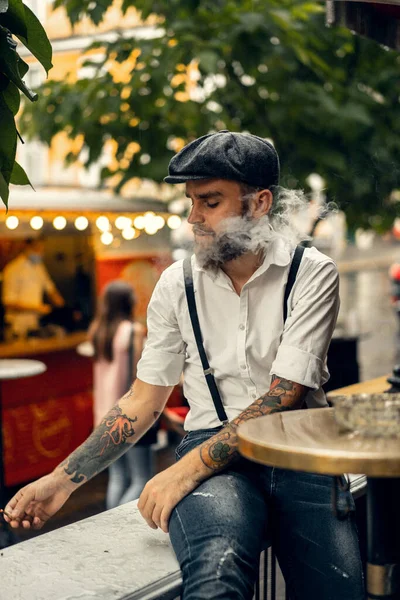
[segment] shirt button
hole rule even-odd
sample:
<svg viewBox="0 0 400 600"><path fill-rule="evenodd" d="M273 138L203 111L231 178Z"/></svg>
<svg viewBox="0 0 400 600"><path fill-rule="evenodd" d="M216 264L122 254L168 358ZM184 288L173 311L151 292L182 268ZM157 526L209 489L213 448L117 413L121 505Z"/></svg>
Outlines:
<svg viewBox="0 0 400 600"><path fill-rule="evenodd" d="M247 369L246 368L246 366L247 365L244 364L240 365L240 368L243 370Z"/></svg>
<svg viewBox="0 0 400 600"><path fill-rule="evenodd" d="M240 330L244 330L245 329L245 325L243 324L242 323L239 327Z"/></svg>
<svg viewBox="0 0 400 600"><path fill-rule="evenodd" d="M257 394L253 393L252 396L253 399L256 399L257 398Z"/></svg>

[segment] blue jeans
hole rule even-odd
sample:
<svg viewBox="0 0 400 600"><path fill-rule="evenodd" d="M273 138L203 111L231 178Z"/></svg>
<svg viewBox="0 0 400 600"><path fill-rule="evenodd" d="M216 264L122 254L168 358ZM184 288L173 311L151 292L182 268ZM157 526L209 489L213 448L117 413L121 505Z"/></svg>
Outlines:
<svg viewBox="0 0 400 600"><path fill-rule="evenodd" d="M352 510L344 520L338 520L333 514L331 501L332 477L262 466L242 458L229 469L205 481L179 503L172 513L169 526L170 537L183 574L183 600L250 600L253 596L255 582L258 572L259 556L266 543L268 533L273 536L275 551L284 576L291 600L365 600L361 560L355 523L354 502L350 492L340 492L339 503L350 505ZM217 429L190 432L185 436L176 451L178 459L216 433Z"/></svg>

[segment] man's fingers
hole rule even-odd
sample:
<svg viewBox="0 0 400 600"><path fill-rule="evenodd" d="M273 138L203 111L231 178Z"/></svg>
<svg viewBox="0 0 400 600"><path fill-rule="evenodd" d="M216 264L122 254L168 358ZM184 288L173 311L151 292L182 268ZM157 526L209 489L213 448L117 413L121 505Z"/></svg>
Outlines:
<svg viewBox="0 0 400 600"><path fill-rule="evenodd" d="M154 510L155 504L154 500L152 500L148 496L147 499L142 499L141 495L138 505L139 510L142 516L146 521L149 526L153 529L157 529L157 525L153 522L152 515Z"/></svg>
<svg viewBox="0 0 400 600"><path fill-rule="evenodd" d="M18 520L9 520L7 521L10 526L15 529L15 528L19 528L21 525L20 521Z"/></svg>
<svg viewBox="0 0 400 600"><path fill-rule="evenodd" d="M33 525L33 529L38 530L42 528L46 521L49 517L48 516L46 520L41 519L40 517L36 516L33 520L32 527Z"/></svg>
<svg viewBox="0 0 400 600"><path fill-rule="evenodd" d="M161 515L163 508L163 504L159 503L160 504L155 504L154 507L152 515L152 521L157 527L161 527Z"/></svg>
<svg viewBox="0 0 400 600"><path fill-rule="evenodd" d="M21 523L21 524L24 529L30 529L32 525L33 518L29 516L25 516Z"/></svg>
<svg viewBox="0 0 400 600"><path fill-rule="evenodd" d="M19 491L9 503L5 509L11 516L13 520L21 520L25 517L26 510L30 503L30 502L34 500L34 492L24 488Z"/></svg>
<svg viewBox="0 0 400 600"><path fill-rule="evenodd" d="M172 511L174 507L172 507L164 506L160 516L160 527L164 533L168 533L169 529L169 521Z"/></svg>
<svg viewBox="0 0 400 600"><path fill-rule="evenodd" d="M18 502L18 500L21 496L23 491L23 487L22 489L18 491L16 495L11 498L5 507L4 512L9 514L7 515L11 515Z"/></svg>

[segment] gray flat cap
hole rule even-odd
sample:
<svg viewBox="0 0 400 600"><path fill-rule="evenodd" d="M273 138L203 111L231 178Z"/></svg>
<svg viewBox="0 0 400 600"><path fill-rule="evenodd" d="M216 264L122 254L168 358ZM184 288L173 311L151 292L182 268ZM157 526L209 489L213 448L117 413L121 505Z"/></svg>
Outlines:
<svg viewBox="0 0 400 600"><path fill-rule="evenodd" d="M279 158L272 144L260 137L250 134L239 133L223 130L216 133L205 135L191 142L172 158L169 164L169 174L163 181L173 184L186 182L190 180L209 179L215 178L232 180L249 184L249 185L266 189L279 184Z"/></svg>

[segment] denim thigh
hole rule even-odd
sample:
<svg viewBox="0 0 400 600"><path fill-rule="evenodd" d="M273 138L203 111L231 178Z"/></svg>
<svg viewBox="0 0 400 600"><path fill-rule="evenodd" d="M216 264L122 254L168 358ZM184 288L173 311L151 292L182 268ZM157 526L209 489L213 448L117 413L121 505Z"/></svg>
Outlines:
<svg viewBox="0 0 400 600"><path fill-rule="evenodd" d="M171 541L181 567L183 579L183 600L229 600L249 600L253 597L254 585L258 572L259 556L265 542L265 535L267 519L267 509L265 496L254 480L255 475L253 465L247 461L239 461L238 465L208 479L182 500L173 511L169 525ZM177 459L216 433L219 430L205 430L189 433L177 448ZM248 477L248 471L252 472L252 477Z"/></svg>
<svg viewBox="0 0 400 600"><path fill-rule="evenodd" d="M329 476L278 469L274 469L271 486L272 497L271 510L273 514L274 529L273 533L275 550L288 587L291 600L363 600L365 596L362 566L355 520L355 505L350 492L340 492L338 500L342 507L347 504L351 510L345 518L340 521L334 514L332 508L332 490L333 478Z"/></svg>

